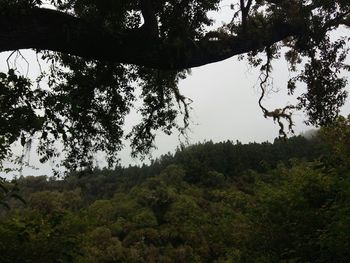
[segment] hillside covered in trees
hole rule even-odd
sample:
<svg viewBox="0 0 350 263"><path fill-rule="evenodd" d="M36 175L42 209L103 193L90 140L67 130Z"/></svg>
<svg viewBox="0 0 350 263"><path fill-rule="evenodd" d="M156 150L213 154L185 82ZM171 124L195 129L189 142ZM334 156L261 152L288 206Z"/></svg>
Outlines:
<svg viewBox="0 0 350 263"><path fill-rule="evenodd" d="M350 139L349 119L340 118L335 126L321 129L315 138L309 139L299 136L284 140L277 139L273 142L244 144L230 141L218 143L204 142L178 150L173 154L167 154L147 165L140 167L117 168L113 170L104 169L72 174L63 180L41 176L17 178L16 182L6 182L6 191L17 190L19 197L24 199L25 204L16 198L6 199L2 188L3 204L0 211L0 262L6 263L25 262L220 262L347 262L350 257Z"/></svg>

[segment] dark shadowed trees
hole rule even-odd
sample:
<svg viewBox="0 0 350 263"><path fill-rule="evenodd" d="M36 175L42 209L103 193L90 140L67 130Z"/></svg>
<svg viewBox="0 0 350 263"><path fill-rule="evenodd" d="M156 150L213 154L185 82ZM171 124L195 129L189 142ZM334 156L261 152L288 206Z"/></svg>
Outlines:
<svg viewBox="0 0 350 263"><path fill-rule="evenodd" d="M65 152L64 165L69 169L92 167L94 152L107 152L109 166L114 165L117 159L116 153L122 148L122 138L130 138L134 154L146 154L153 145L156 130L161 130L168 134L177 129L183 133L188 125L188 114L189 101L178 91L177 84L180 79L186 77L187 69L223 60L236 55L247 54L248 62L261 70L260 80L261 96L259 103L265 117L269 117L280 124L280 134L285 136L285 128L292 128L291 112L296 109L304 109L309 116L307 123L325 125L333 121L346 98L345 86L347 82L341 73L349 68L346 64L348 36L334 36L333 31L340 28L346 35L349 24L350 3L346 0L329 1L315 0L270 1L256 0L231 0L232 20L216 29L209 29L213 22L207 13L219 11L222 0L133 0L127 1L95 0L0 0L0 51L10 51L14 54L22 49L33 49L48 65L35 80L30 80L13 67L0 74L0 161L11 156L10 145L19 140L24 147L29 147L33 137L39 139L38 152L43 162L56 157L59 153L55 147L57 140L63 143ZM262 101L268 86L272 60L285 56L293 73L287 85L288 91L292 95L299 81L307 86L306 92L299 97L299 104L273 110L265 108ZM139 111L143 119L126 135L123 128L125 117L134 106L136 99L143 102Z"/></svg>

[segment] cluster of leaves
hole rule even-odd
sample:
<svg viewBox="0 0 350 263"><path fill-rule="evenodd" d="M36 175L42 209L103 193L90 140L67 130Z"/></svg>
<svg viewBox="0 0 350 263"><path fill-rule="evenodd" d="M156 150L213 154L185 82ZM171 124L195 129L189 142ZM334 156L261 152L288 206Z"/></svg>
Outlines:
<svg viewBox="0 0 350 263"><path fill-rule="evenodd" d="M339 165L347 168L349 163L350 149L350 131L348 128L350 124L350 114L347 118L342 116L338 117L336 122L329 126L324 128L320 131L320 135L327 144L331 146L332 151L335 153L331 159L332 163L339 163Z"/></svg>
<svg viewBox="0 0 350 263"><path fill-rule="evenodd" d="M299 81L306 84L307 91L299 97L299 107L304 109L309 116L308 123L315 125L326 125L332 122L337 118L340 108L344 103L347 96L345 89L347 85L347 81L343 73L349 70L349 68L346 60L348 52L348 37L344 36L336 36L332 31L341 26L337 22L341 21L349 16L349 11L350 4L346 1L316 1L310 5L318 6L317 11L310 12L308 17L304 17L304 23L306 23L305 32L300 36L288 43L293 43L293 49L289 52L299 54L306 62L304 65L304 70L297 76L291 79L288 84L289 93L293 93L296 86L295 83ZM288 59L291 65L296 65L296 61L292 59ZM302 63L301 57L297 62Z"/></svg>
<svg viewBox="0 0 350 263"><path fill-rule="evenodd" d="M191 150L199 163L208 163L207 170L202 170L201 175L195 183L190 182L192 170L187 170L187 163L169 164L170 156L165 156L150 166L122 168L113 171L105 170L81 178L74 176L61 180L43 177L20 178L18 182L28 202L28 207L15 209L16 203L12 201L13 210L0 214L0 253L2 262L35 262L39 261L54 262L264 262L346 262L349 256L349 228L350 224L349 207L350 180L348 163L331 163L332 156L350 156L336 146L336 151L324 152L321 159L310 162L294 159L287 163L271 164L272 169L266 169L262 172L254 171L255 167L248 167L239 174L231 175L211 170L216 160L202 158L196 153L206 146L211 152L215 145L205 144L185 149L187 156ZM321 138L327 144L328 135L338 134L344 129L348 132L350 126L340 119L338 128L321 132ZM299 151L299 144L290 140L288 148ZM248 155L240 160L254 158L254 152L245 151ZM275 152L271 158L277 160L281 152ZM216 154L221 154L222 145L217 145ZM237 144L243 152L248 145ZM218 167L227 165L224 159ZM260 145L261 149L265 149L267 145ZM297 151L294 156L302 157ZM316 149L315 156L321 154ZM313 144L322 142L316 139Z"/></svg>
<svg viewBox="0 0 350 263"><path fill-rule="evenodd" d="M32 91L30 81L22 76L17 76L12 68L7 74L3 73L0 74L0 109L1 113L0 120L0 148L0 161L10 154L10 145L19 138L21 138L21 144L25 145L25 135L28 134L32 135L39 130L42 124L43 120L37 115L36 111L41 107L40 102L40 98L42 95L41 90Z"/></svg>
<svg viewBox="0 0 350 263"><path fill-rule="evenodd" d="M349 26L350 5L348 1L302 1L252 1L252 5L245 17L244 28L238 21L242 19L239 15L230 23L224 26L225 31L240 35L243 29L243 35L255 34L261 36L260 42L268 41L271 35L260 35L261 28L269 28L275 25L283 25L287 27L294 27L296 32L294 36L286 38L281 42L275 43L266 43L264 47L259 50L254 50L248 54L248 62L255 67L259 67L262 73L261 82L262 95L259 103L264 115L278 120L281 127L280 119L284 119L288 122L290 131L293 124L291 114L284 114L288 109L304 110L308 117L306 124L325 126L335 121L347 97L347 78L343 76L349 71L347 59L349 48L347 44L349 39L347 35L341 35L341 31L345 32L345 27ZM295 105L288 105L277 109L279 113L267 110L260 102L265 95L267 89L272 89L271 84L268 80L271 76L273 61L280 58L283 53L291 72L295 74L288 82L287 87L289 94L293 95L298 87L306 87L306 92L301 93L298 97L299 103ZM285 30L281 27L276 32ZM271 34L277 33L271 30ZM240 8L238 14L242 12Z"/></svg>
<svg viewBox="0 0 350 263"><path fill-rule="evenodd" d="M142 68L110 63L101 63L97 61L87 61L76 57L45 53L42 58L51 61L50 74L46 77L44 72L36 87L32 86L30 80L22 76L18 76L14 70L9 70L8 74L1 74L2 89L0 94L2 115L0 119L1 123L1 161L11 154L10 145L20 138L23 146L30 144L33 138L39 138L39 146L37 150L43 162L58 156L57 141L62 141L66 154L63 165L70 170L91 167L93 162L93 155L98 152L104 152L108 154L108 163L111 168L117 161L117 153L123 146L122 141L125 136L125 132L123 128L125 117L133 107L137 93L141 90L140 98L144 104L138 110L143 118L141 123L135 126L127 138L131 139L135 154L140 153L144 155L152 148L155 130L161 129L168 134L175 128L183 131L177 120L178 113L184 111L184 125L188 126L188 101L180 94L176 85L179 79L184 77L184 73L170 72L163 72ZM49 90L40 82L43 77L48 80Z"/></svg>
<svg viewBox="0 0 350 263"><path fill-rule="evenodd" d="M134 155L139 154L143 157L152 148L156 130L162 130L168 135L176 128L183 133L188 124L188 101L179 92L177 84L180 79L185 77L186 72L153 70L141 67L96 61L88 61L84 59L68 55L49 52L41 52L41 57L50 67L47 73L43 71L36 81L38 85L23 76L15 69L10 69L8 73L2 73L1 77L2 87L0 97L1 101L0 164L11 155L11 146L16 140L21 139L21 145L29 145L32 141L33 137L39 139L39 146L37 150L43 162L57 158L60 152L56 148L58 142L63 143L65 154L63 164L68 170L86 169L93 166L93 156L98 152L107 153L109 167L113 167L118 162L117 153L123 146L122 140L126 138L130 139ZM17 8L21 6L32 7L40 7L45 4L51 4L63 11L73 11L76 16L83 17L93 23L103 25L113 32L118 32L122 29L129 28L138 28L140 24L140 13L136 14L139 9L139 1L23 1L7 4ZM134 107L134 103L137 98L144 103L137 109L142 117L142 121L134 127L130 133L126 134L123 126L125 117ZM183 114L183 126L177 118L178 114ZM199 12L204 12L213 5L202 3L207 7ZM165 6L160 3L158 9ZM201 24L199 20L195 27ZM198 18L199 14L192 14Z"/></svg>

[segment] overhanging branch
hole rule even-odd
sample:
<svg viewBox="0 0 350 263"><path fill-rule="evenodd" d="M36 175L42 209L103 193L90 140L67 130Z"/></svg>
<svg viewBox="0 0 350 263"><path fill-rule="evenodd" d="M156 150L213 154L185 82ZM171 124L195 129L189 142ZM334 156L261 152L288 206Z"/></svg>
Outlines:
<svg viewBox="0 0 350 263"><path fill-rule="evenodd" d="M267 45L280 41L289 36L297 35L300 31L296 25L276 24L260 30L261 34L251 34L247 33L243 36L228 37L214 40L204 39L197 41L181 41L177 43L166 43L157 38L147 38L143 30L138 29L112 34L101 26L89 23L77 17L54 10L39 8L19 10L15 12L5 12L0 18L0 52L21 49L29 49L48 50L66 53L89 59L112 61L129 64L135 64L160 69L182 69L195 67L223 60L236 55L259 49Z"/></svg>

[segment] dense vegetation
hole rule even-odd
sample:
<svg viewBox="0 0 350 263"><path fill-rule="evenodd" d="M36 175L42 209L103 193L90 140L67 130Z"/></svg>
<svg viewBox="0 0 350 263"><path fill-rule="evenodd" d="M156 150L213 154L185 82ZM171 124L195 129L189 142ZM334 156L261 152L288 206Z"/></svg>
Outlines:
<svg viewBox="0 0 350 263"><path fill-rule="evenodd" d="M269 118L278 123L281 137L293 129L293 113L303 110L307 124L327 126L336 119L347 98L348 80L346 76L350 69L347 58L349 53L350 0L132 0L0 0L0 52L10 51L9 56L0 58L4 67L0 69L0 171L5 162L14 162L16 158L12 145L21 143L24 150L33 146L40 156L42 162L56 162L71 171L92 168L95 154L105 152L110 169L114 167L118 160L119 151L123 148L125 139L130 142L133 156L146 156L154 146L154 140L157 132L185 134L190 123L191 101L182 94L178 87L179 81L189 75L189 69L240 55L246 58L246 63L261 72L256 75L260 92L258 103L264 117ZM292 104L282 100L273 109L267 106L264 99L269 92L278 88L297 98ZM272 73L274 68L278 68L276 74L289 76L289 80L275 87ZM139 114L137 121L131 129L125 127L125 120L131 111ZM285 59L289 72L282 73L283 69L274 63ZM33 59L21 49L33 49L37 59ZM232 84L243 78L230 68L233 76ZM241 112L233 99L231 111ZM232 85L234 89L243 89L244 85ZM214 106L210 113L219 115ZM214 78L221 78L213 70ZM64 146L57 149L57 142Z"/></svg>
<svg viewBox="0 0 350 263"><path fill-rule="evenodd" d="M347 262L350 257L350 128L350 119L340 118L335 126L321 129L316 137L308 139L299 136L284 140L277 140L273 143L256 143L244 144L229 141L216 144L209 142L194 145L164 156L147 166L101 170L71 175L63 181L42 176L18 178L16 187L20 189L20 194L28 203L24 205L16 199L7 200L12 209L2 208L0 220L0 261L4 263L27 262L230 262ZM9 181L7 188L12 188Z"/></svg>

